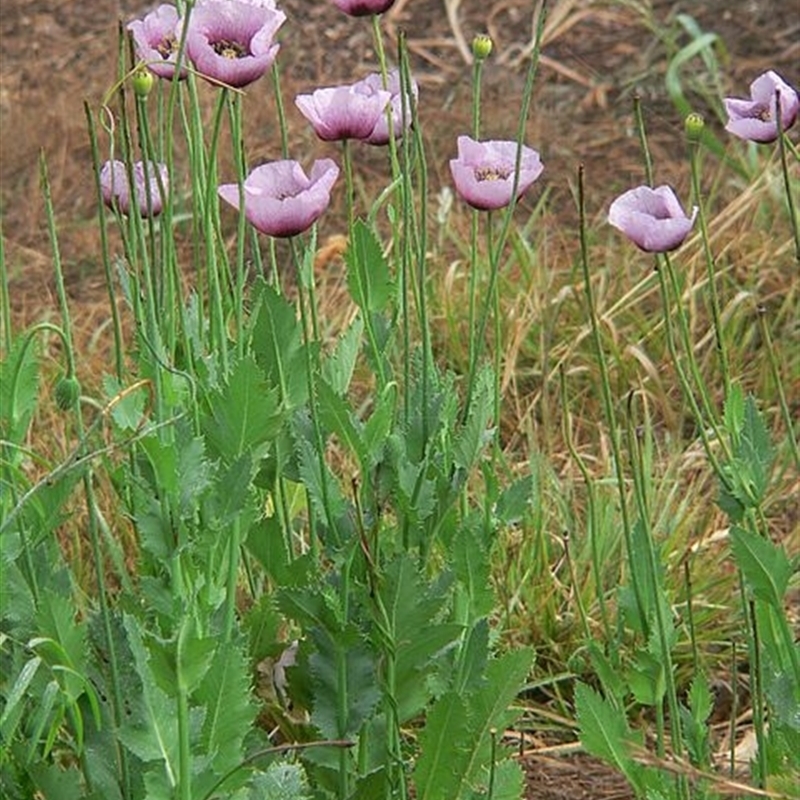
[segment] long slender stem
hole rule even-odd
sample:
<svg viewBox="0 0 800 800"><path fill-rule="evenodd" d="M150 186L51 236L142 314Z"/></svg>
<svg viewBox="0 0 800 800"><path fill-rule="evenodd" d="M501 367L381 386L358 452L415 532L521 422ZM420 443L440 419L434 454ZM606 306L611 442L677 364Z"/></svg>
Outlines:
<svg viewBox="0 0 800 800"><path fill-rule="evenodd" d="M111 677L112 709L116 726L121 724L123 703L121 683L105 579L104 562L97 524L97 508L92 483L91 471L87 469L82 477L88 512L88 529L95 569L100 612L108 655ZM48 231L51 243L56 283L67 355L71 368L70 374L74 374L74 369L71 321L64 284L61 258L50 186L43 152L40 157L40 178L45 204ZM114 745L122 779L124 797L128 799L131 795L131 784L126 751L115 736ZM83 420L79 405L76 405L75 416L79 440L84 441Z"/></svg>
<svg viewBox="0 0 800 800"><path fill-rule="evenodd" d="M580 224L580 241L581 263L593 341L601 377L600 385L604 411L608 425L623 527L630 570L630 578L640 618L646 639L649 626L641 588L637 574L637 566L633 560L634 551L631 524L627 504L627 496L620 445L607 365L599 329L590 273L585 213L584 184L584 168L581 163L578 172L578 200Z"/></svg>
<svg viewBox="0 0 800 800"><path fill-rule="evenodd" d="M730 373L726 348L724 343L719 300L716 284L716 274L714 258L711 251L705 210L701 192L700 173L698 158L699 142L691 142L690 147L690 161L694 198L697 205L699 222L707 271L709 296L715 335L715 341L718 360L723 379L724 393L726 399L730 392Z"/></svg>

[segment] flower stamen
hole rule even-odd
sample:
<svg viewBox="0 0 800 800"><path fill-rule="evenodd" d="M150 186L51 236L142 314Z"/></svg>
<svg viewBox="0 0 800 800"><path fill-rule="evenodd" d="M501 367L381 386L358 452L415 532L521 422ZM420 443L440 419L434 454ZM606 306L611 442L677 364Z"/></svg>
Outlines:
<svg viewBox="0 0 800 800"><path fill-rule="evenodd" d="M213 50L222 57L234 60L244 58L250 56L249 48L236 41L222 39L216 42L211 45Z"/></svg>
<svg viewBox="0 0 800 800"><path fill-rule="evenodd" d="M476 180L480 182L487 181L492 181L507 180L512 173L513 170L495 166L483 166L475 168L474 172Z"/></svg>

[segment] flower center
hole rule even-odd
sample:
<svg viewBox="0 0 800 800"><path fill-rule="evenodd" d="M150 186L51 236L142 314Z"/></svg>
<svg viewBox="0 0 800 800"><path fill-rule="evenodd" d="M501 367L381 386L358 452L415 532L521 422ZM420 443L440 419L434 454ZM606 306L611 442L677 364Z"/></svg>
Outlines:
<svg viewBox="0 0 800 800"><path fill-rule="evenodd" d="M177 41L174 35L170 34L162 39L156 46L155 48L164 60L168 60L177 49Z"/></svg>
<svg viewBox="0 0 800 800"><path fill-rule="evenodd" d="M773 120L772 109L768 106L762 106L756 110L756 118L764 122L769 122Z"/></svg>
<svg viewBox="0 0 800 800"><path fill-rule="evenodd" d="M217 54L225 58L232 59L239 59L244 58L250 55L248 48L240 43L235 41L222 39L212 44L212 47Z"/></svg>
<svg viewBox="0 0 800 800"><path fill-rule="evenodd" d="M476 180L480 182L487 181L491 181L506 180L511 175L512 170L500 167L481 166L483 167L476 167L474 171Z"/></svg>

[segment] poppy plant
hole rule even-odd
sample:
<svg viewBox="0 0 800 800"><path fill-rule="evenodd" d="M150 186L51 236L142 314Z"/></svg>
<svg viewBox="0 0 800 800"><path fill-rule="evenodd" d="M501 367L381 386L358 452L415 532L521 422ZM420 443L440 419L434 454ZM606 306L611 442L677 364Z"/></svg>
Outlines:
<svg viewBox="0 0 800 800"><path fill-rule="evenodd" d="M159 179L165 193L169 190L167 169L166 164L137 162L133 165L133 180L134 186L133 197L129 186L128 175L125 163L118 160L105 162L100 172L100 183L103 200L108 207L117 210L123 214L129 214L133 200L141 216L157 216L162 211L164 199L160 190Z"/></svg>
<svg viewBox="0 0 800 800"><path fill-rule="evenodd" d="M391 96L390 102L391 106L392 130L395 138L400 139L404 131L404 121L406 130L410 127L412 114L411 104L406 102L405 113L403 109L401 83L399 71L395 69L389 72L385 88ZM389 123L385 111L379 118L370 134L362 140L367 143L380 146L388 144L390 140ZM383 80L380 73L374 73L369 75L357 84L358 90L370 94L374 94L384 89ZM416 105L419 93L418 84L412 79L410 88L413 105Z"/></svg>
<svg viewBox="0 0 800 800"><path fill-rule="evenodd" d="M750 99L725 98L724 102L728 118L726 130L739 138L759 143L769 143L776 140L780 132L788 129L794 124L800 109L800 100L797 92L776 73L770 70L758 77L750 86ZM775 95L779 95L779 114ZM780 118L780 131L777 126Z"/></svg>
<svg viewBox="0 0 800 800"><path fill-rule="evenodd" d="M654 189L648 186L641 186L626 192L614 200L609 210L608 222L623 233L640 248L647 252L661 253L673 250L681 245L692 229L698 208L693 209L691 216L686 215L679 201L671 187L663 185Z"/></svg>
<svg viewBox="0 0 800 800"><path fill-rule="evenodd" d="M374 15L382 13L392 6L395 0L332 0L335 6L344 12L351 16L363 16Z"/></svg>
<svg viewBox="0 0 800 800"><path fill-rule="evenodd" d="M286 19L285 14L274 6L274 2L256 3L239 0L204 0L193 9L189 22L186 44L187 53L196 70L207 79L236 88L243 88L261 77L272 64L280 47L274 41L275 34Z"/></svg>
<svg viewBox="0 0 800 800"><path fill-rule="evenodd" d="M339 174L339 167L331 159L322 159L315 162L308 177L298 161L282 160L267 163L255 168L245 179L243 187L244 211L246 218L259 232L276 237L290 237L307 229L320 217L330 203L330 191ZM239 184L225 184L218 187L220 197L235 208L239 210L240 198Z"/></svg>
<svg viewBox="0 0 800 800"><path fill-rule="evenodd" d="M450 169L456 190L460 197L473 207L480 210L494 210L507 206L512 200L518 145L516 141L491 140L481 142L463 135L457 139L458 157L450 161ZM522 144L519 174L516 190L516 199L522 196L543 171L539 152Z"/></svg>
<svg viewBox="0 0 800 800"><path fill-rule="evenodd" d="M296 106L311 124L319 138L325 141L335 141L349 139L357 139L366 140L373 132L385 113L386 108L393 98L389 91L371 87L362 82L355 84L317 89L312 94L298 95L295 99Z"/></svg>
<svg viewBox="0 0 800 800"><path fill-rule="evenodd" d="M174 79L181 28L181 21L175 7L168 4L162 4L142 19L131 21L127 27L132 33L137 55L156 76L165 79ZM187 75L187 71L183 66L177 78L184 79Z"/></svg>

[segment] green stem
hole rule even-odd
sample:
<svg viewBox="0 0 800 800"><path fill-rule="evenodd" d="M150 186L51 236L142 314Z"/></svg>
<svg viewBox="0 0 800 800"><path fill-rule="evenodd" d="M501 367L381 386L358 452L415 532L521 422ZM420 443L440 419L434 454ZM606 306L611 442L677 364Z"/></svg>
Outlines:
<svg viewBox="0 0 800 800"><path fill-rule="evenodd" d="M609 427L609 432L622 520L630 571L630 579L643 629L647 638L649 625L637 572L638 565L634 562L634 551L631 526L628 509L622 459L607 364L601 338L594 299L589 265L584 192L584 168L581 164L578 173L578 193L581 263L593 341L601 377L600 385L604 411Z"/></svg>
<svg viewBox="0 0 800 800"><path fill-rule="evenodd" d="M796 261L800 264L800 229L792 189L792 182L790 178L787 160L787 144L791 144L782 128L782 117L780 111L780 94L776 89L776 119L778 127L778 134L779 152L789 215L794 240Z"/></svg>
<svg viewBox="0 0 800 800"><path fill-rule="evenodd" d="M499 268L499 260L504 249L516 207L523 146L534 81L538 68L541 44L546 16L546 3L543 2L539 14L530 64L527 72L518 121L518 125L515 139L517 144L510 202L506 208L496 247L489 254L490 282L487 294L484 300L483 310L475 344L474 361L470 368L462 419L466 420L469 416L475 385L478 360L482 351L487 320Z"/></svg>
<svg viewBox="0 0 800 800"><path fill-rule="evenodd" d="M587 506L589 537L596 595L598 600L605 641L610 644L613 640L605 599L604 583L601 570L597 531L599 523L598 518L595 485L584 460L578 452L573 439L569 413L566 409L570 408L567 395L566 378L563 366L559 368L562 399L562 405L565 410L563 418L564 438L571 456L577 465L585 484L587 493Z"/></svg>
<svg viewBox="0 0 800 800"><path fill-rule="evenodd" d="M88 530L95 570L101 619L105 637L111 675L111 694L114 725L121 725L123 718L123 697L105 580L105 566L97 526L98 511L93 489L91 469L87 469L82 478L88 513ZM65 349L70 367L70 374L74 374L74 363L71 321L64 284L63 273L50 185L45 158L42 151L39 162L40 180L44 199L48 232L52 250L57 292L61 312ZM131 778L128 767L127 752L114 736L114 746L121 775L125 800L131 797ZM82 442L85 434L80 406L76 403L75 414L78 436Z"/></svg>
<svg viewBox="0 0 800 800"><path fill-rule="evenodd" d="M723 336L719 300L716 285L716 279L714 258L711 251L705 211L701 193L700 172L698 161L698 143L693 141L690 145L690 162L694 197L697 204L700 229L707 270L708 286L715 336L716 351L723 379L724 393L724 398L728 397L730 390L730 373L727 354Z"/></svg>
<svg viewBox="0 0 800 800"><path fill-rule="evenodd" d="M800 453L795 432L795 422L788 404L780 372L780 368L766 316L766 309L761 307L757 308L759 324L766 349L770 367L778 396L780 408L796 469L800 472Z"/></svg>
<svg viewBox="0 0 800 800"><path fill-rule="evenodd" d="M85 100L84 109L88 127L92 157L96 200L98 209L101 254L112 319L112 325L114 340L115 370L118 381L122 381L124 366L124 349L121 323L116 300L107 236L105 217L102 212L103 206L103 197L99 179L100 169L100 161L95 122L89 104Z"/></svg>

